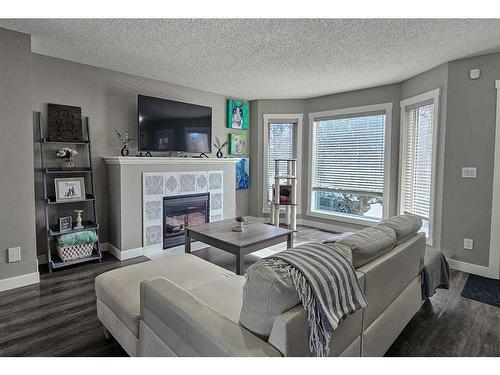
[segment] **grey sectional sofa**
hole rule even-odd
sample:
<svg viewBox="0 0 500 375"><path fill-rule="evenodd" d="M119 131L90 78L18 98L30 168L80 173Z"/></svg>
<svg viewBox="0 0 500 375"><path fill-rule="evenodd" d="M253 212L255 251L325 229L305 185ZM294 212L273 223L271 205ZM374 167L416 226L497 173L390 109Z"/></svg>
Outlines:
<svg viewBox="0 0 500 375"><path fill-rule="evenodd" d="M114 270L96 277L97 313L104 326L131 356L310 356L308 341L308 325L305 312L300 304L274 315L269 335L254 334L241 323L245 277L233 273L190 254L181 254L162 258ZM422 305L420 275L422 271L425 247L425 237L423 233L416 233L415 224L405 222L405 218L396 218L384 224L394 229L394 243L387 247L387 242L377 240L377 231L371 228L358 232L356 237L347 237L343 242L352 248L358 278L368 300L368 307L347 317L334 332L332 336L330 356L382 356ZM253 302L245 300L246 304Z"/></svg>

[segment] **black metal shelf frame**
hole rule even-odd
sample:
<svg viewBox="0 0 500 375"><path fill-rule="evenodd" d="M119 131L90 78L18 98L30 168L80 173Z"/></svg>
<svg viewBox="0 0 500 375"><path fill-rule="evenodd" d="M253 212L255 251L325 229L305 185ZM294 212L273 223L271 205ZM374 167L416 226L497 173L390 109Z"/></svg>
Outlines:
<svg viewBox="0 0 500 375"><path fill-rule="evenodd" d="M38 124L40 138L39 139L41 158L41 171L43 180L44 208L46 231L47 258L50 272L57 269L97 260L101 262L102 257L99 246L99 240L94 244L94 251L92 255L85 258L68 261L62 261L57 255L52 252L53 243L52 238L59 235L93 229L97 232L99 238L99 226L97 216L97 210L95 196L95 192L94 171L92 163L91 142L91 136L88 116L84 117L84 122L87 139L81 142L67 142L51 141L44 137L41 112L35 112L35 118ZM86 195L86 199L71 201L57 202L54 197L49 197L47 187L48 181L47 176L57 174L88 174L90 178L91 193ZM53 205L59 204L80 203L90 202L92 205L92 220L83 222L84 229L74 229L63 232L58 231L58 226L51 226L49 219L49 208ZM49 168L45 167L44 145L51 145L82 145L87 148L89 164L88 166L80 167L70 170L65 170L61 168Z"/></svg>

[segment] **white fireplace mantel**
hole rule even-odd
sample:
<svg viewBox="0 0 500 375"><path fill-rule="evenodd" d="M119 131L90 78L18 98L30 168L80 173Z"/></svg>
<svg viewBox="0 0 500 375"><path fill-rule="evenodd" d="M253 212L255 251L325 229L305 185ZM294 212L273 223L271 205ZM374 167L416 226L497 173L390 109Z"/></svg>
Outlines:
<svg viewBox="0 0 500 375"><path fill-rule="evenodd" d="M103 157L106 164L111 165L180 165L178 164L188 165L213 164L235 164L241 159L235 158L209 158L187 157L132 157L110 156Z"/></svg>
<svg viewBox="0 0 500 375"><path fill-rule="evenodd" d="M156 238L157 228L153 229L155 217L151 216L144 220L145 207L144 203L145 199L149 201L163 199L163 195L177 195L206 192L210 193L210 200L214 202L220 202L220 205L210 205L210 221L232 218L236 213L236 206L235 165L241 159L235 158L202 158L166 157L132 157L108 156L103 158L107 168L108 191L106 196L108 215L108 247L117 258L122 260L137 256L163 252L163 246L158 246L157 240L154 243L144 238ZM203 175L210 180L211 173L222 173L222 186L213 188L199 185L194 189L189 190L190 184L182 184L181 176L186 175L183 181L192 182L192 175L198 176ZM178 176L177 187L170 183L171 189L166 191L166 184L162 185L165 190L152 190L145 196L148 191L144 184L144 176L157 176L165 182L165 177ZM144 233L148 231L151 236L145 237Z"/></svg>

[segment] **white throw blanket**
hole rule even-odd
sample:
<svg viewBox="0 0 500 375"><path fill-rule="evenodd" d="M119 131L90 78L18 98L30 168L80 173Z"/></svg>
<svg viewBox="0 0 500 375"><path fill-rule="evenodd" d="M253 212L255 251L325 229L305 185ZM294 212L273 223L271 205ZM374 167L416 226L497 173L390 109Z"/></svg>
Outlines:
<svg viewBox="0 0 500 375"><path fill-rule="evenodd" d="M320 243L307 243L292 249L281 252L259 261L252 267L270 267L277 271L289 275L293 282L303 306L307 313L310 330L309 342L311 351L318 356L327 356L329 352L329 346L331 334L345 316L366 307L367 303L352 264L342 255Z"/></svg>

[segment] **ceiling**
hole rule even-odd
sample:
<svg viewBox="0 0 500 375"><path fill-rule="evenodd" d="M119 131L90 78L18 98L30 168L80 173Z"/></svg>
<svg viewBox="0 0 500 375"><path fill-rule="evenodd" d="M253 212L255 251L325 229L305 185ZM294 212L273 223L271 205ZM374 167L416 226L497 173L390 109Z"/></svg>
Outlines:
<svg viewBox="0 0 500 375"><path fill-rule="evenodd" d="M467 56L500 50L500 20L392 19L148 19L0 19L0 26L32 35L32 50L36 53L164 81L234 97L250 99L261 98L305 98L399 82L443 63Z"/></svg>

